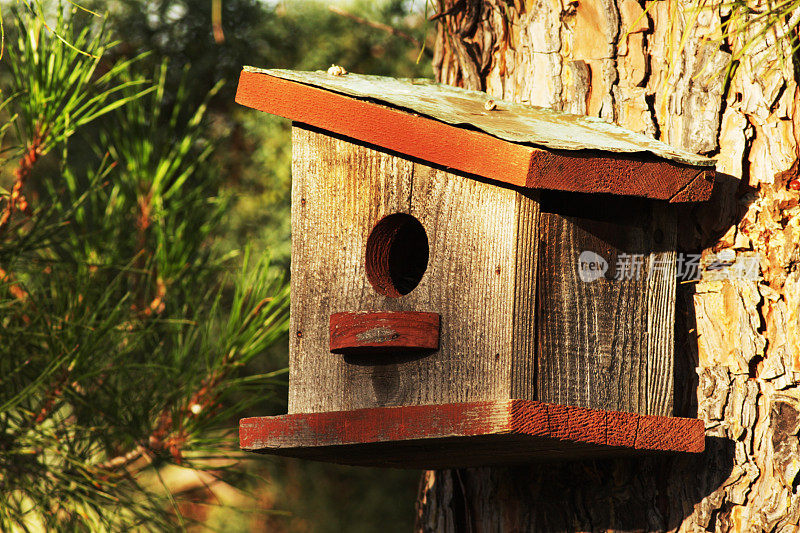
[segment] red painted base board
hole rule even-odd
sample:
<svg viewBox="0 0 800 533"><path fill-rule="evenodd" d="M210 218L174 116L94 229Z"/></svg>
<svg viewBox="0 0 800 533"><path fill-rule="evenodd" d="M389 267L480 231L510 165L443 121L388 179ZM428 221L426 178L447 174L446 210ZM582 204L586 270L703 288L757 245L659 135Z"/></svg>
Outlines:
<svg viewBox="0 0 800 533"><path fill-rule="evenodd" d="M702 420L604 411L525 400L501 400L452 404L377 408L321 413L305 413L268 417L245 418L240 421L240 447L248 451L354 465L430 469L520 463L549 460L614 457L650 452L703 452L705 440L704 426Z"/></svg>

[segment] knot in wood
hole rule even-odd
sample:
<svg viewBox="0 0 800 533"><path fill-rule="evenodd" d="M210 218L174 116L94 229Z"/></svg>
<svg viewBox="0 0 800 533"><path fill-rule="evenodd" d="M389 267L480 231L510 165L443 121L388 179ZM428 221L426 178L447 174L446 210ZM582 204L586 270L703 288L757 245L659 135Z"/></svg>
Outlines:
<svg viewBox="0 0 800 533"><path fill-rule="evenodd" d="M378 343L387 342L399 338L399 334L395 330L384 327L376 327L363 332L356 335L357 340L363 343Z"/></svg>

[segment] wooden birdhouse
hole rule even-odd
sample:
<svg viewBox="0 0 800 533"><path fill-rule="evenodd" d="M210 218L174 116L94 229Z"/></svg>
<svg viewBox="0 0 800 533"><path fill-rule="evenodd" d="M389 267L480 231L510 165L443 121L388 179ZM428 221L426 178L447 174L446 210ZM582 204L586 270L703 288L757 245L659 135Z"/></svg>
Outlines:
<svg viewBox="0 0 800 533"><path fill-rule="evenodd" d="M676 275L676 203L707 200L714 184L714 162L597 119L490 99L486 94L418 80L246 68L239 79L237 103L293 120L293 148L290 372L288 415L242 419L239 443L246 450L351 464L432 468L514 463L546 459L613 456L651 451L701 452L704 448L704 427L700 420L673 417L673 340Z"/></svg>

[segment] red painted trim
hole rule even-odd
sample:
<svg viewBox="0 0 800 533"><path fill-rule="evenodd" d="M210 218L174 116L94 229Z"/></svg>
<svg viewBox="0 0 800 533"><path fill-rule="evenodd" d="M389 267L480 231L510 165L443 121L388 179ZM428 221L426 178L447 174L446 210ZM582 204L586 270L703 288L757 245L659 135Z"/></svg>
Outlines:
<svg viewBox="0 0 800 533"><path fill-rule="evenodd" d="M242 71L235 100L242 105L287 118L448 168L517 186L589 193L605 193L636 196L673 201L696 201L708 199L713 181L713 170L678 164L649 155L550 151L506 141L481 132L466 129L383 105L260 73ZM710 181L695 179L701 171L710 177Z"/></svg>
<svg viewBox="0 0 800 533"><path fill-rule="evenodd" d="M343 312L332 314L330 318L330 352L342 354L365 354L392 351L390 352L437 350L439 346L440 316L436 313L420 312L363 312Z"/></svg>
<svg viewBox="0 0 800 533"><path fill-rule="evenodd" d="M701 420L652 416L590 409L525 400L502 400L452 404L377 408L345 411L248 418L240 420L240 446L246 450L353 464L428 467L440 467L464 464L491 464L495 462L523 462L546 458L600 457L650 451L703 452L705 442L704 424ZM473 447L475 452L473 459L469 459Z"/></svg>
<svg viewBox="0 0 800 533"><path fill-rule="evenodd" d="M533 148L508 142L474 131L453 127L444 123L388 107L260 73L242 71L236 97L237 103L369 143L443 166L520 186L525 185L531 155Z"/></svg>
<svg viewBox="0 0 800 533"><path fill-rule="evenodd" d="M715 169L710 169L701 172L683 189L674 195L669 201L673 203L694 202L703 201L709 199L712 193L715 180Z"/></svg>
<svg viewBox="0 0 800 533"><path fill-rule="evenodd" d="M565 151L551 152L542 150L532 154L531 165L526 186L532 188L594 193L603 193L644 197L680 202L696 202L710 198L714 182L714 170L702 167L695 167L647 156L628 154L569 152Z"/></svg>

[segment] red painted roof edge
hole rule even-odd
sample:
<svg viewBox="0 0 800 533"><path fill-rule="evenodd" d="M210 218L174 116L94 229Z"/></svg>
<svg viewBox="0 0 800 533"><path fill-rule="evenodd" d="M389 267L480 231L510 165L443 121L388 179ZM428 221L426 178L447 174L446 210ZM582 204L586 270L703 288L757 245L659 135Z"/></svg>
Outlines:
<svg viewBox="0 0 800 533"><path fill-rule="evenodd" d="M677 163L646 154L590 153L547 150L504 140L482 132L452 125L395 108L257 72L242 71L235 100L242 105L280 116L447 168L515 186L585 193L602 193L642 197L673 202L695 202L709 199L713 187L713 169Z"/></svg>

